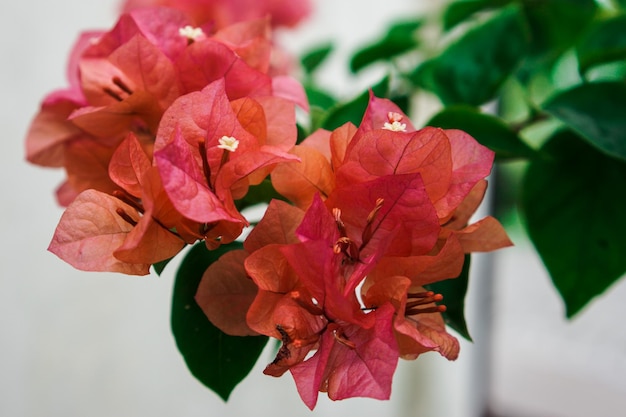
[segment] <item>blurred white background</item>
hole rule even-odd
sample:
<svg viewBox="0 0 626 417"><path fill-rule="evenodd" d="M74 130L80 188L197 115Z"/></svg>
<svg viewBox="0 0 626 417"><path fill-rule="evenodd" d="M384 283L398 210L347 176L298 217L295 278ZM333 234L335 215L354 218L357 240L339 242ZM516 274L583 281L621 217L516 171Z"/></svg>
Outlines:
<svg viewBox="0 0 626 417"><path fill-rule="evenodd" d="M14 1L0 5L0 119L6 147L0 154L1 231L0 252L0 415L9 417L104 416L339 416L479 417L487 407L500 417L618 417L626 414L626 301L626 284L621 282L572 322L565 322L560 302L535 254L522 236L513 235L517 246L496 256L491 272L486 257L477 257L470 292L469 326L476 343L463 343L460 360L451 364L436 355L426 355L415 362L400 362L390 402L354 399L332 404L323 394L313 414L301 403L289 375L277 379L262 375L261 371L270 358L263 356L249 378L236 388L226 405L191 376L177 350L168 325L173 267L162 276L137 277L79 272L45 251L62 211L54 202L53 193L63 174L25 164L22 140L44 94L65 85L65 64L69 49L80 30L111 27L115 23L117 0ZM339 55L380 34L386 23L434 5L434 1L391 0L384 2L374 0L360 1L315 0L316 14L296 32L284 37L287 47L293 51L331 39L339 40ZM354 92L340 71L346 64L340 59L326 69L329 85L336 91Z"/></svg>

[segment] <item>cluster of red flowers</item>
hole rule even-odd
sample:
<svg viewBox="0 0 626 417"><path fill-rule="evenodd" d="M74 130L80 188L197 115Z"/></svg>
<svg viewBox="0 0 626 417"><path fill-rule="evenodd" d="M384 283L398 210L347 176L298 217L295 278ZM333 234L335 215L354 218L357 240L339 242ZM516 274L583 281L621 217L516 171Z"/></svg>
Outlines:
<svg viewBox="0 0 626 417"><path fill-rule="evenodd" d="M67 180L56 193L61 204L68 206L49 249L78 269L147 275L151 264L173 257L187 244L204 239L209 247L234 241L248 223L235 208L233 200L243 196L250 185L259 184L277 162L297 159L288 153L296 141L295 102L306 108L306 98L298 83L284 75L269 76L271 48L269 22L265 19L234 24L212 34L203 28L190 26L186 15L171 8L139 9L122 16L112 31L104 33L85 33L73 49L69 70L70 88L50 93L32 124L26 141L28 161L41 165L66 168Z"/></svg>
<svg viewBox="0 0 626 417"><path fill-rule="evenodd" d="M303 400L311 409L316 405L318 391L326 392L334 400L358 396L387 399L398 358L413 359L426 351L437 351L450 360L456 359L460 348L456 338L447 333L441 314L445 309L441 296L425 289L424 285L459 276L467 252L493 250L511 244L499 222L490 216L468 226L468 222L483 197L494 154L462 131L431 128L416 130L399 108L390 101L373 97L359 128L349 123L332 132L318 131L290 151L300 162L280 162L272 173L272 184L295 205L272 200L264 217L245 241L243 250L224 255L204 275L196 299L211 321L227 333L235 335L263 334L282 340L282 346L273 362L264 371L277 377L290 370Z"/></svg>
<svg viewBox="0 0 626 417"><path fill-rule="evenodd" d="M69 67L70 88L48 95L27 137L27 159L36 164L65 168L68 180L58 189L58 201L67 206L48 249L75 267L84 270L147 274L152 264L174 257L185 245L204 240L209 250L236 240L248 224L234 203L271 174L272 186L290 202L271 201L263 218L244 242L244 249L230 251L207 269L198 290L197 301L213 324L229 335L267 335L282 341L282 347L265 372L276 377L290 370L305 404L313 409L320 391L335 399L362 396L387 399L398 358L413 359L426 351L437 351L450 360L458 357L459 342L445 330L442 297L423 288L427 284L459 276L467 252L492 250L511 244L499 223L491 217L467 225L483 196L494 155L464 132L427 127L417 131L399 108L390 101L372 96L360 127L348 123L332 132L319 130L296 146L295 106L307 107L301 85L270 67L269 19L246 21L215 30L213 26L194 26L184 13L165 8L135 10L123 15L111 32L84 34L74 48Z"/></svg>

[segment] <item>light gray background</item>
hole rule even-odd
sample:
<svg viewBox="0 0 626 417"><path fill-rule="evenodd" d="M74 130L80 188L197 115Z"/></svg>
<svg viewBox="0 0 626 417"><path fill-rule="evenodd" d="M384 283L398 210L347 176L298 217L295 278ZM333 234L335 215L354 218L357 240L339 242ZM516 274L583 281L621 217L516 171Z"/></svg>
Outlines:
<svg viewBox="0 0 626 417"><path fill-rule="evenodd" d="M161 278L77 272L45 250L62 211L54 202L53 193L63 174L24 163L23 140L29 122L45 93L65 85L65 63L70 46L79 30L112 27L117 1L25 0L18 2L3 2L0 8L0 114L4 148L0 155L1 226L0 258L0 416L46 417L51 416L306 416L310 415L458 417L475 416L485 400L502 416L605 417L624 416L626 391L626 284L622 282L570 324L562 320L562 306L536 256L522 236L513 235L518 247L503 251L494 261L494 295L489 288L490 276L484 257L477 257L470 295L469 325L477 343L463 343L460 360L451 364L433 354L414 362L400 362L391 401L354 400L332 403L321 394L318 408L311 414L300 401L289 375L276 379L260 374L270 356L263 357L252 374L233 393L227 405L191 377L174 345L169 326L169 309L173 267ZM386 22L434 4L430 1L391 0L387 1L316 0L316 15L297 32L283 38L292 51L332 38L340 39L339 52L346 51L381 32ZM355 84L349 84L341 69L346 65L339 59L327 66L324 75L332 89L350 94L376 79L379 73L371 70ZM433 108L420 107L419 121ZM493 302L496 314L483 308ZM488 337L491 321L493 333Z"/></svg>

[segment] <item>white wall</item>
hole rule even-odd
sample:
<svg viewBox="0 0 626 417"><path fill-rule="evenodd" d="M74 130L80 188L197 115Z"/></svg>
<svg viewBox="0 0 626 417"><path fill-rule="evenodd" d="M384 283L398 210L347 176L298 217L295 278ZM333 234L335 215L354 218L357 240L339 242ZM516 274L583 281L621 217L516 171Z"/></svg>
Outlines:
<svg viewBox="0 0 626 417"><path fill-rule="evenodd" d="M77 272L45 250L61 213L51 194L63 175L25 164L23 156L23 139L29 122L45 93L65 85L64 74L67 52L79 29L111 27L117 2L110 0L85 1L79 0L24 0L0 5L0 115L4 148L0 155L1 231L0 247L0 415L13 417L96 416L310 416L374 416L475 417L488 388L482 385L492 376L491 393L494 410L512 416L619 416L626 407L626 333L622 321L626 314L626 286L623 282L573 323L564 323L559 302L542 268L527 245L505 251L496 264L495 294L490 293L487 269L478 270L472 275L470 325L476 344L463 343L461 358L453 364L432 354L413 363L401 362L390 401L354 400L332 403L322 398L315 413L310 413L300 401L290 376L276 379L260 374L268 358L262 359L252 375L235 390L228 406L191 377L176 349L168 326L172 269L162 278ZM388 20L406 16L406 12L434 5L428 0L353 1L317 0L318 14L297 33L284 37L288 47L296 51L331 38L340 38L339 54L379 34ZM377 76L369 72L357 87L347 83L340 59L325 70L331 88L352 94ZM494 319L493 349L489 350L488 323ZM482 308L494 301L496 314Z"/></svg>

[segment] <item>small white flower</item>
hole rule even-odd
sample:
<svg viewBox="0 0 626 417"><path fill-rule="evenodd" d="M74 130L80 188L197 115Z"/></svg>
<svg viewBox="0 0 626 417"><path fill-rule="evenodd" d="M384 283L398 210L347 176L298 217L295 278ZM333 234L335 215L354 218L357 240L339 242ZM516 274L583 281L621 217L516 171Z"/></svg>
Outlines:
<svg viewBox="0 0 626 417"><path fill-rule="evenodd" d="M399 113L393 112L388 112L387 116L388 122L384 122L383 129L398 132L406 132L406 124L402 123L403 115Z"/></svg>
<svg viewBox="0 0 626 417"><path fill-rule="evenodd" d="M383 128L384 129L396 132L406 132L406 124L402 123L398 121L393 121L392 123L386 122L384 123Z"/></svg>
<svg viewBox="0 0 626 417"><path fill-rule="evenodd" d="M196 41L205 37L205 35L202 29L198 27L193 27L189 25L186 26L182 28L179 28L179 35L186 38L190 41Z"/></svg>
<svg viewBox="0 0 626 417"><path fill-rule="evenodd" d="M236 138L228 136L224 136L218 140L219 143L218 148L230 151L231 152L235 152L238 147L239 143L239 142Z"/></svg>

